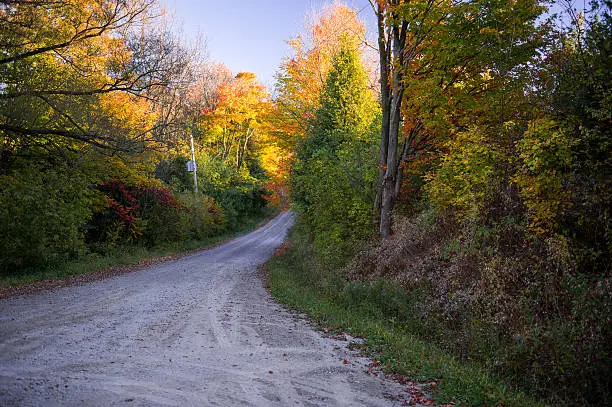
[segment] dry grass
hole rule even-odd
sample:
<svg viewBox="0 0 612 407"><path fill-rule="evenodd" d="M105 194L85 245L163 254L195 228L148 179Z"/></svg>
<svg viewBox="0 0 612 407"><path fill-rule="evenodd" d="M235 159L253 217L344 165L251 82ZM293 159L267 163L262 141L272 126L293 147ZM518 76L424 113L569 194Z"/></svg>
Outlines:
<svg viewBox="0 0 612 407"><path fill-rule="evenodd" d="M496 225L486 228L477 223L458 224L447 218L432 222L424 215L415 218L398 220L394 237L358 254L344 270L350 280L372 283L379 280L389 281L403 289L409 299L402 322L421 339L431 341L460 359L478 361L535 396L548 398L556 405L598 405L611 396L605 384L610 374L610 316L612 292L609 277L599 278L578 273L566 239L555 235L543 240L517 225Z"/></svg>

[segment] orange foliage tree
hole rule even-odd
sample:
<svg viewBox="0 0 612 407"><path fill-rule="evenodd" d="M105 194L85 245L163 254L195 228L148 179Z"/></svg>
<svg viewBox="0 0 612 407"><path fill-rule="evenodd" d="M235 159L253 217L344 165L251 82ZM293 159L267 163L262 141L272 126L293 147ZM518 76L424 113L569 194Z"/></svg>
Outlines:
<svg viewBox="0 0 612 407"><path fill-rule="evenodd" d="M204 117L204 125L207 130L207 142L210 148L214 150L214 154L223 161L231 160L237 171L241 169L249 155L253 155L259 140L257 138L264 133L266 124L265 118L270 108L270 102L268 93L264 86L257 82L255 74L247 72L240 72L233 79L222 84L218 89L218 101L215 105Z"/></svg>

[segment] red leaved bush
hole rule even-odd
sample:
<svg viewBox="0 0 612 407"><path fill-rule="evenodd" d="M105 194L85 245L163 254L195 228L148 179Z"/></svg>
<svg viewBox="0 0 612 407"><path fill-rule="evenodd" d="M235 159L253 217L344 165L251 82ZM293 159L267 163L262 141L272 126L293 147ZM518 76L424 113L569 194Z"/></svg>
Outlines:
<svg viewBox="0 0 612 407"><path fill-rule="evenodd" d="M138 212L140 208L137 198L134 196L132 188L127 186L119 180L112 180L100 185L99 189L106 194L106 204L107 210L104 211L102 216L97 216L98 220L106 226L115 228L113 231L107 229L106 234L114 232L116 234L125 235L130 239L135 239L142 234L142 230L139 229L137 225ZM100 219L101 217L107 219Z"/></svg>
<svg viewBox="0 0 612 407"><path fill-rule="evenodd" d="M95 250L105 250L118 244L130 243L140 243L150 246L193 239L200 240L218 233L225 228L225 218L222 210L213 199L202 195L184 195L180 200L167 188L151 182L142 182L131 185L116 179L100 184L97 188L106 195L106 206L94 216L87 228L88 243Z"/></svg>
<svg viewBox="0 0 612 407"><path fill-rule="evenodd" d="M89 240L93 242L104 243L112 245L122 242L133 242L144 239L147 244L159 239L158 232L160 222L164 222L167 226L161 235L167 235L169 239L178 238L176 230L180 229L180 212L185 209L172 193L166 188L160 186L143 183L135 185L128 185L117 178L98 185L98 189L106 195L106 208L95 215L89 227Z"/></svg>

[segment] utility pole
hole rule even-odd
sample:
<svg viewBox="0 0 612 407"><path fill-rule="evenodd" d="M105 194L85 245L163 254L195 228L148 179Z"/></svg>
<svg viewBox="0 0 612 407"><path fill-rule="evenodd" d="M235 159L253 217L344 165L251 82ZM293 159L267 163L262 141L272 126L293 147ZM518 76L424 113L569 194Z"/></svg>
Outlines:
<svg viewBox="0 0 612 407"><path fill-rule="evenodd" d="M195 127L193 124L192 127L190 137L190 142L192 159L193 167L193 177L195 190L196 194L198 192L197 173L197 166L195 158L195 156L194 139L193 134L195 131Z"/></svg>

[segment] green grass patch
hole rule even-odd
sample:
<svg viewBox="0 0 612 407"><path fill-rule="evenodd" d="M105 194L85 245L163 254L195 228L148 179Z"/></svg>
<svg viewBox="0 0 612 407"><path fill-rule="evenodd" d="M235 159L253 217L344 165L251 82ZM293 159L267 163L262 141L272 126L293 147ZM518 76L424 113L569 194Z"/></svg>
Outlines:
<svg viewBox="0 0 612 407"><path fill-rule="evenodd" d="M203 249L239 236L254 229L269 220L271 215L252 217L245 220L239 229L228 232L202 240L192 240L170 244L159 247L149 248L142 246L120 246L111 250L107 254L90 253L72 260L59 262L39 268L28 268L13 272L0 274L0 287L25 285L45 280L58 279L97 272L109 267L136 264L142 261L179 254L191 250Z"/></svg>
<svg viewBox="0 0 612 407"><path fill-rule="evenodd" d="M380 361L385 371L405 375L420 381L437 381L439 389L432 391L437 402L444 403L452 401L465 406L494 406L515 407L543 406L543 404L529 397L498 378L485 368L473 362L461 362L430 343L413 335L404 319L399 323L397 315L401 314L402 306L412 299L389 283L379 282L371 284L345 281L339 273L325 271L317 264L309 242L301 235L296 227L290 233L289 242L267 265L271 293L277 300L300 312L305 312L316 322L333 330L341 330L365 339L364 351Z"/></svg>

